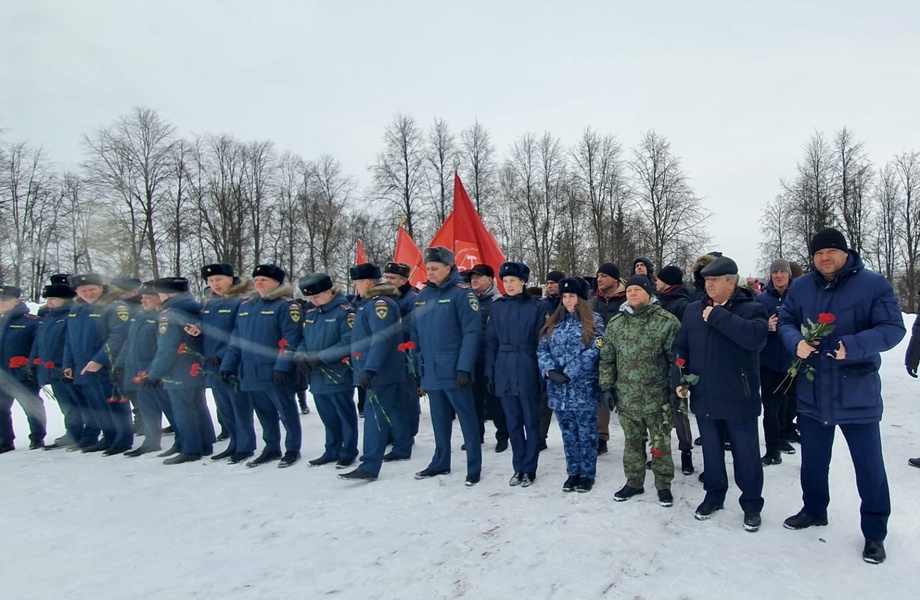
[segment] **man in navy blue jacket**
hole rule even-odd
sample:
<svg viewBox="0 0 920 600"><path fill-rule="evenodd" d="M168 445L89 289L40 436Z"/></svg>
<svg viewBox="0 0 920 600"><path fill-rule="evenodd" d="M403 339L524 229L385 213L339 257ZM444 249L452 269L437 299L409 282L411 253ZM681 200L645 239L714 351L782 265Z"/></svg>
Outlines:
<svg viewBox="0 0 920 600"><path fill-rule="evenodd" d="M815 269L794 281L780 314L779 329L784 346L805 362L800 369L812 368L813 380L802 376L796 377L802 455L801 482L803 494L803 509L783 522L786 528L795 529L826 525L829 500L828 474L835 431L838 425L847 440L855 470L858 490L861 498L861 527L865 540L863 560L876 564L886 560L884 545L890 511L890 498L881 445L879 425L883 409L879 371L880 353L895 347L906 333L898 302L891 286L884 277L866 269L857 253L849 249L843 234L833 228L816 233L809 245ZM821 314L823 322L833 321L833 330L823 339L810 345L803 337L801 326L818 322Z"/></svg>
<svg viewBox="0 0 920 600"><path fill-rule="evenodd" d="M690 397L690 409L695 414L702 439L705 497L695 512L695 519L705 520L723 507L728 484L722 439L731 442L735 480L742 493L739 502L744 513L743 524L747 531L757 531L761 523L763 472L759 448L758 419L761 409L759 378L759 355L767 336L767 315L762 305L754 301L752 292L738 286L738 267L732 259L721 255L700 271L706 288L702 299L687 305L674 349L678 360L685 361L684 372L698 376L700 380L688 391L681 383L674 368L675 387L679 396Z"/></svg>
<svg viewBox="0 0 920 600"><path fill-rule="evenodd" d="M20 299L21 289L13 286L0 286L0 431L0 454L14 449L13 441L14 437L11 414L11 408L15 397L19 401L28 418L30 429L30 450L44 446L45 428L46 423L44 406L38 395L38 386L30 360L31 353L39 321L36 316L29 314L29 309Z"/></svg>
<svg viewBox="0 0 920 600"><path fill-rule="evenodd" d="M443 247L432 247L425 250L424 257L428 278L427 286L418 293L412 323L412 337L416 347L416 356L422 387L428 392L436 449L429 466L416 474L416 478L425 479L450 472L450 443L452 424L451 408L456 412L461 428L467 456L467 471L466 486L472 486L479 482L481 473L481 440L472 389L472 385L481 332L478 298L463 281L455 265L453 252Z"/></svg>
<svg viewBox="0 0 920 600"><path fill-rule="evenodd" d="M397 301L399 306L403 333L403 343L411 340L411 320L417 294L409 279L411 272L409 265L403 263L389 262L385 266L383 275L387 283L396 287L400 295ZM398 410L405 417L414 445L414 437L418 434L420 409L420 400L418 392L418 381L411 375L405 387L406 393L404 398L402 398ZM400 459L391 453L384 457L384 461ZM407 357L411 357L411 353L407 353Z"/></svg>

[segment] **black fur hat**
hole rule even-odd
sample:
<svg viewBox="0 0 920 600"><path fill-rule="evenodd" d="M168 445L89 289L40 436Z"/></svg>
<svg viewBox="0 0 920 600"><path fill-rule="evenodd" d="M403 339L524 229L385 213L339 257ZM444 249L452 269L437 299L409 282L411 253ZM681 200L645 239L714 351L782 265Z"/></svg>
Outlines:
<svg viewBox="0 0 920 600"><path fill-rule="evenodd" d="M435 247L430 247L425 249L423 262L439 262L448 266L453 266L455 263L455 254L450 250L441 246L437 246Z"/></svg>
<svg viewBox="0 0 920 600"><path fill-rule="evenodd" d="M93 273L87 273L85 274L72 275L69 279L68 283L74 290L83 285L92 285L105 286L102 277L100 275Z"/></svg>
<svg viewBox="0 0 920 600"><path fill-rule="evenodd" d="M54 298L73 299L76 295L76 293L69 285L57 283L52 283L52 284L44 286L42 294L43 298Z"/></svg>
<svg viewBox="0 0 920 600"><path fill-rule="evenodd" d="M0 288L0 299L20 299L22 292L21 288L14 286L2 285Z"/></svg>
<svg viewBox="0 0 920 600"><path fill-rule="evenodd" d="M350 268L350 278L353 282L355 280L368 279L379 280L381 277L381 270L377 265L370 263L363 263Z"/></svg>
<svg viewBox="0 0 920 600"><path fill-rule="evenodd" d="M519 278L525 283L529 282L530 269L527 265L521 262L514 262L510 261L501 264L499 268L499 277L503 278L507 276L511 276Z"/></svg>
<svg viewBox="0 0 920 600"><path fill-rule="evenodd" d="M298 283L298 287L305 296L310 296L318 294L324 291L332 289L333 283L330 277L325 273L320 272L310 274L300 279Z"/></svg>
<svg viewBox="0 0 920 600"><path fill-rule="evenodd" d="M200 277L205 280L209 277L215 275L223 275L233 278L235 277L233 264L225 263L215 263L203 266L200 271Z"/></svg>
<svg viewBox="0 0 920 600"><path fill-rule="evenodd" d="M150 280L143 282L138 292L142 295L157 295L160 293L156 285L156 280Z"/></svg>
<svg viewBox="0 0 920 600"><path fill-rule="evenodd" d="M257 266L256 266L252 273L252 277L254 278L259 276L273 279L283 284L287 273L282 268L272 264L262 264Z"/></svg>
<svg viewBox="0 0 920 600"><path fill-rule="evenodd" d="M123 291L131 291L139 289L142 284L141 280L137 278L128 276L120 276L111 280L111 286Z"/></svg>
<svg viewBox="0 0 920 600"><path fill-rule="evenodd" d="M587 281L579 277L568 277L559 282L559 291L560 295L567 293L571 293L576 294L582 298L588 300L590 293L590 286Z"/></svg>
<svg viewBox="0 0 920 600"><path fill-rule="evenodd" d="M164 277L154 281L153 284L158 293L183 293L189 291L189 282L186 278L178 277Z"/></svg>
<svg viewBox="0 0 920 600"><path fill-rule="evenodd" d="M408 278L411 273L411 269L409 265L402 263L392 262L388 262L385 266L384 273L388 273L397 275Z"/></svg>
<svg viewBox="0 0 920 600"><path fill-rule="evenodd" d="M51 275L50 280L50 284L55 285L70 285L71 274L60 273L58 274Z"/></svg>

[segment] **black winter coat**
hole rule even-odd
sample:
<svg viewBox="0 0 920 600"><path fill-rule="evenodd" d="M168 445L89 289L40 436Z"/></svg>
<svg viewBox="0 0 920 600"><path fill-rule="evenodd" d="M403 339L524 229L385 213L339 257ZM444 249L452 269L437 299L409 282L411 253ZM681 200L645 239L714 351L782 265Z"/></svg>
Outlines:
<svg viewBox="0 0 920 600"><path fill-rule="evenodd" d="M662 307L677 318L678 320L682 320L686 307L691 303L691 295L689 290L685 286L681 285L680 286L667 292L658 294L658 300Z"/></svg>

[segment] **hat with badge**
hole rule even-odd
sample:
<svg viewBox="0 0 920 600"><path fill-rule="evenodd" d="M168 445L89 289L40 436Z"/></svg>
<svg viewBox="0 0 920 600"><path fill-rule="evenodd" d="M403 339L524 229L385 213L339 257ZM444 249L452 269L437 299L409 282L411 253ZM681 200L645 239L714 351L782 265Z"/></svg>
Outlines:
<svg viewBox="0 0 920 600"><path fill-rule="evenodd" d="M189 283L187 279L182 277L165 277L163 278L157 279L152 283L159 293L169 294L176 293L183 293L189 291Z"/></svg>
<svg viewBox="0 0 920 600"><path fill-rule="evenodd" d="M423 262L427 263L432 262L438 262L448 266L453 266L455 263L455 254L450 250L442 246L437 246L433 247L425 248Z"/></svg>
<svg viewBox="0 0 920 600"><path fill-rule="evenodd" d="M320 272L318 273L312 273L300 279L298 283L298 287L305 296L312 296L328 290L332 289L333 283L330 277L325 273Z"/></svg>
<svg viewBox="0 0 920 600"><path fill-rule="evenodd" d="M131 291L139 289L142 284L141 280L137 278L128 276L119 276L111 280L111 286L123 291Z"/></svg>
<svg viewBox="0 0 920 600"><path fill-rule="evenodd" d="M20 287L6 285L2 285L0 288L0 299L5 300L14 299L18 299L21 297L22 291Z"/></svg>
<svg viewBox="0 0 920 600"><path fill-rule="evenodd" d="M252 277L267 277L283 284L287 273L282 268L272 264L261 264L256 266L252 273Z"/></svg>
<svg viewBox="0 0 920 600"><path fill-rule="evenodd" d="M560 294L575 294L582 298L588 300L590 293L590 286L587 281L579 277L568 277L559 282L559 290Z"/></svg>
<svg viewBox="0 0 920 600"><path fill-rule="evenodd" d="M42 296L45 298L53 298L72 299L76 296L76 292L69 285L60 283L52 283L43 287Z"/></svg>
<svg viewBox="0 0 920 600"><path fill-rule="evenodd" d="M509 276L515 277L521 280L525 283L529 282L530 269L527 265L521 262L508 261L501 264L499 268L499 277L502 278Z"/></svg>
<svg viewBox="0 0 920 600"><path fill-rule="evenodd" d="M51 285L70 285L71 274L63 273L51 275L49 280Z"/></svg>
<svg viewBox="0 0 920 600"><path fill-rule="evenodd" d="M227 276L232 278L235 277L233 264L225 263L215 263L203 266L200 271L200 277L206 280L209 276L220 275Z"/></svg>
<svg viewBox="0 0 920 600"><path fill-rule="evenodd" d="M149 280L142 283L141 287L139 289L139 293L142 295L154 296L158 296L159 292L156 285L156 280Z"/></svg>
<svg viewBox="0 0 920 600"><path fill-rule="evenodd" d="M72 275L69 279L68 284L75 290L81 286L86 285L92 285L105 286L102 277L100 275L93 273Z"/></svg>
<svg viewBox="0 0 920 600"><path fill-rule="evenodd" d="M379 280L381 277L381 271L378 265L370 263L363 263L358 265L357 265L350 268L350 279L353 281L366 279Z"/></svg>
<svg viewBox="0 0 920 600"><path fill-rule="evenodd" d="M393 262L389 262L385 264L384 273L393 274L408 278L411 273L411 269L409 265L403 263Z"/></svg>

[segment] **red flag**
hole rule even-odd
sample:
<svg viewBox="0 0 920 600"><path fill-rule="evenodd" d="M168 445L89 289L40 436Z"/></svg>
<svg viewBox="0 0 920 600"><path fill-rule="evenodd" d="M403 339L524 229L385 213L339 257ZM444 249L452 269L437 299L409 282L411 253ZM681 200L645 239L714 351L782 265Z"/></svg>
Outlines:
<svg viewBox="0 0 920 600"><path fill-rule="evenodd" d="M505 257L491 233L484 226L460 180L459 175L455 173L454 198L454 209L448 221L452 221L451 226L452 247L455 254L455 262L460 270L467 270L479 263L486 264L492 267L497 275L500 265L505 261ZM503 290L500 281L496 279L499 290ZM447 225L445 221L445 226L436 236L436 240ZM436 244L432 241L432 245L446 245Z"/></svg>
<svg viewBox="0 0 920 600"><path fill-rule="evenodd" d="M409 281L412 286L417 288L427 280L427 276L422 253L413 240L401 225L399 225L394 256L394 262L404 263L410 266L410 270Z"/></svg>
<svg viewBox="0 0 920 600"><path fill-rule="evenodd" d="M367 258L365 250L363 244L361 240L357 240L356 249L356 265L364 264L369 262Z"/></svg>

